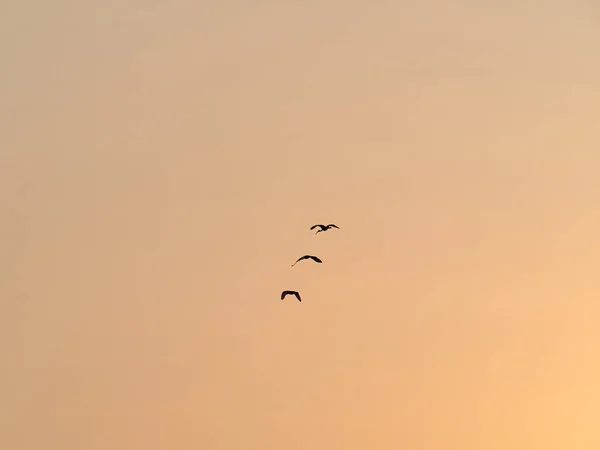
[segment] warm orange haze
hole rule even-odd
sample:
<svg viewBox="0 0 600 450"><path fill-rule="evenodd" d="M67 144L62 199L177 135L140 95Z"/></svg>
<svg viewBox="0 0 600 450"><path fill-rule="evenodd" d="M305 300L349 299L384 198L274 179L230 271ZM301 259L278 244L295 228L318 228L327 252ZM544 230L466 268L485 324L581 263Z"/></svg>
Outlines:
<svg viewBox="0 0 600 450"><path fill-rule="evenodd" d="M0 450L599 450L600 439L600 6L587 0L449 2L443 1L189 1L53 2L8 0L0 9L0 249L0 351ZM341 228L316 234L311 225L331 223ZM304 261L290 267L301 255L316 255L324 262ZM285 289L301 293L301 303L292 295L279 299Z"/></svg>

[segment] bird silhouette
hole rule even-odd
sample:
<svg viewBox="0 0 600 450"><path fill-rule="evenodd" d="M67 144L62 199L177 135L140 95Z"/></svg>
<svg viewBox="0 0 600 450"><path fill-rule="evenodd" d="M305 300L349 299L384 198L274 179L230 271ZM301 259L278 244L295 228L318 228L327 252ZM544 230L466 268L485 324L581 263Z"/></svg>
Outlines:
<svg viewBox="0 0 600 450"><path fill-rule="evenodd" d="M301 302L301 298L299 293L296 291L288 290L281 292L281 300L282 300L288 295L293 295L297 298L299 302Z"/></svg>
<svg viewBox="0 0 600 450"><path fill-rule="evenodd" d="M322 260L315 256L307 255L305 255L301 257L293 264L292 263L292 267L300 261L306 259L311 259L318 263L322 263Z"/></svg>
<svg viewBox="0 0 600 450"><path fill-rule="evenodd" d="M314 234L318 234L320 232L326 231L330 229L331 228L335 228L339 229L339 227L337 225L333 224L324 225L320 224L316 224L311 227L310 230L312 230L318 227L320 227L320 229Z"/></svg>

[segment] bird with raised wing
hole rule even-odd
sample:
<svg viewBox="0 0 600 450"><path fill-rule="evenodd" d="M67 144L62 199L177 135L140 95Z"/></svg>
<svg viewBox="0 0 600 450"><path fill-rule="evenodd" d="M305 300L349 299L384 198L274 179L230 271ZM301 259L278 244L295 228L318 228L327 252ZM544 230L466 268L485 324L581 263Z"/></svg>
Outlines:
<svg viewBox="0 0 600 450"><path fill-rule="evenodd" d="M317 230L315 234L317 234L320 232L326 231L332 228L340 229L337 225L333 224L324 225L320 224L316 224L311 227L310 230L312 230L318 227L321 229Z"/></svg>
<svg viewBox="0 0 600 450"><path fill-rule="evenodd" d="M305 255L301 257L293 264L292 263L292 267L300 261L303 260L307 259L311 259L318 263L322 263L322 260L315 256L309 255Z"/></svg>
<svg viewBox="0 0 600 450"><path fill-rule="evenodd" d="M283 299L288 295L293 295L297 298L299 302L301 302L301 298L299 293L296 291L288 290L281 292L281 300L285 300Z"/></svg>

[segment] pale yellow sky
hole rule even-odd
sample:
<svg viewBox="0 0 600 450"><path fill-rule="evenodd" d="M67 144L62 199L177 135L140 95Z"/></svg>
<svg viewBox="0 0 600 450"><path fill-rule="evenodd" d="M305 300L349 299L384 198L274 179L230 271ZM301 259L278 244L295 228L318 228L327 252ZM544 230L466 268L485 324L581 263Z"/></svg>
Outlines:
<svg viewBox="0 0 600 450"><path fill-rule="evenodd" d="M600 446L600 136L600 9L590 1L569 0L496 2L393 1L184 2L42 2L9 0L0 10L0 99L0 352L0 448L14 450L398 450L597 450ZM335 222L343 229L315 235L308 228L316 222ZM278 300L283 289L299 289L304 301ZM322 257L324 264L292 263L306 253Z"/></svg>

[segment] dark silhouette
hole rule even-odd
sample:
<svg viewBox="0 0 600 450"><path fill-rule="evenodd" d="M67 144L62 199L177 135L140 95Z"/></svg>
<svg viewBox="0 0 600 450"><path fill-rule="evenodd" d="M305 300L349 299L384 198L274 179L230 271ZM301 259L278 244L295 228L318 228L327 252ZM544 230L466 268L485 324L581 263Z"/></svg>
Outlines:
<svg viewBox="0 0 600 450"><path fill-rule="evenodd" d="M334 224L325 225L319 224L315 224L317 225L313 225L310 229L311 230L315 229L316 227L320 227L320 229L314 234L318 234L320 232L326 231L330 229L331 228L335 228L339 229L339 227L338 226Z"/></svg>
<svg viewBox="0 0 600 450"><path fill-rule="evenodd" d="M281 295L281 300L282 300L288 295L295 295L299 302L301 302L301 298L299 293L297 291L285 290L287 291L283 291Z"/></svg>
<svg viewBox="0 0 600 450"><path fill-rule="evenodd" d="M293 264L292 263L292 267L297 263L302 260L307 259L311 259L318 263L322 263L322 260L315 256L307 255L305 255L301 257Z"/></svg>

